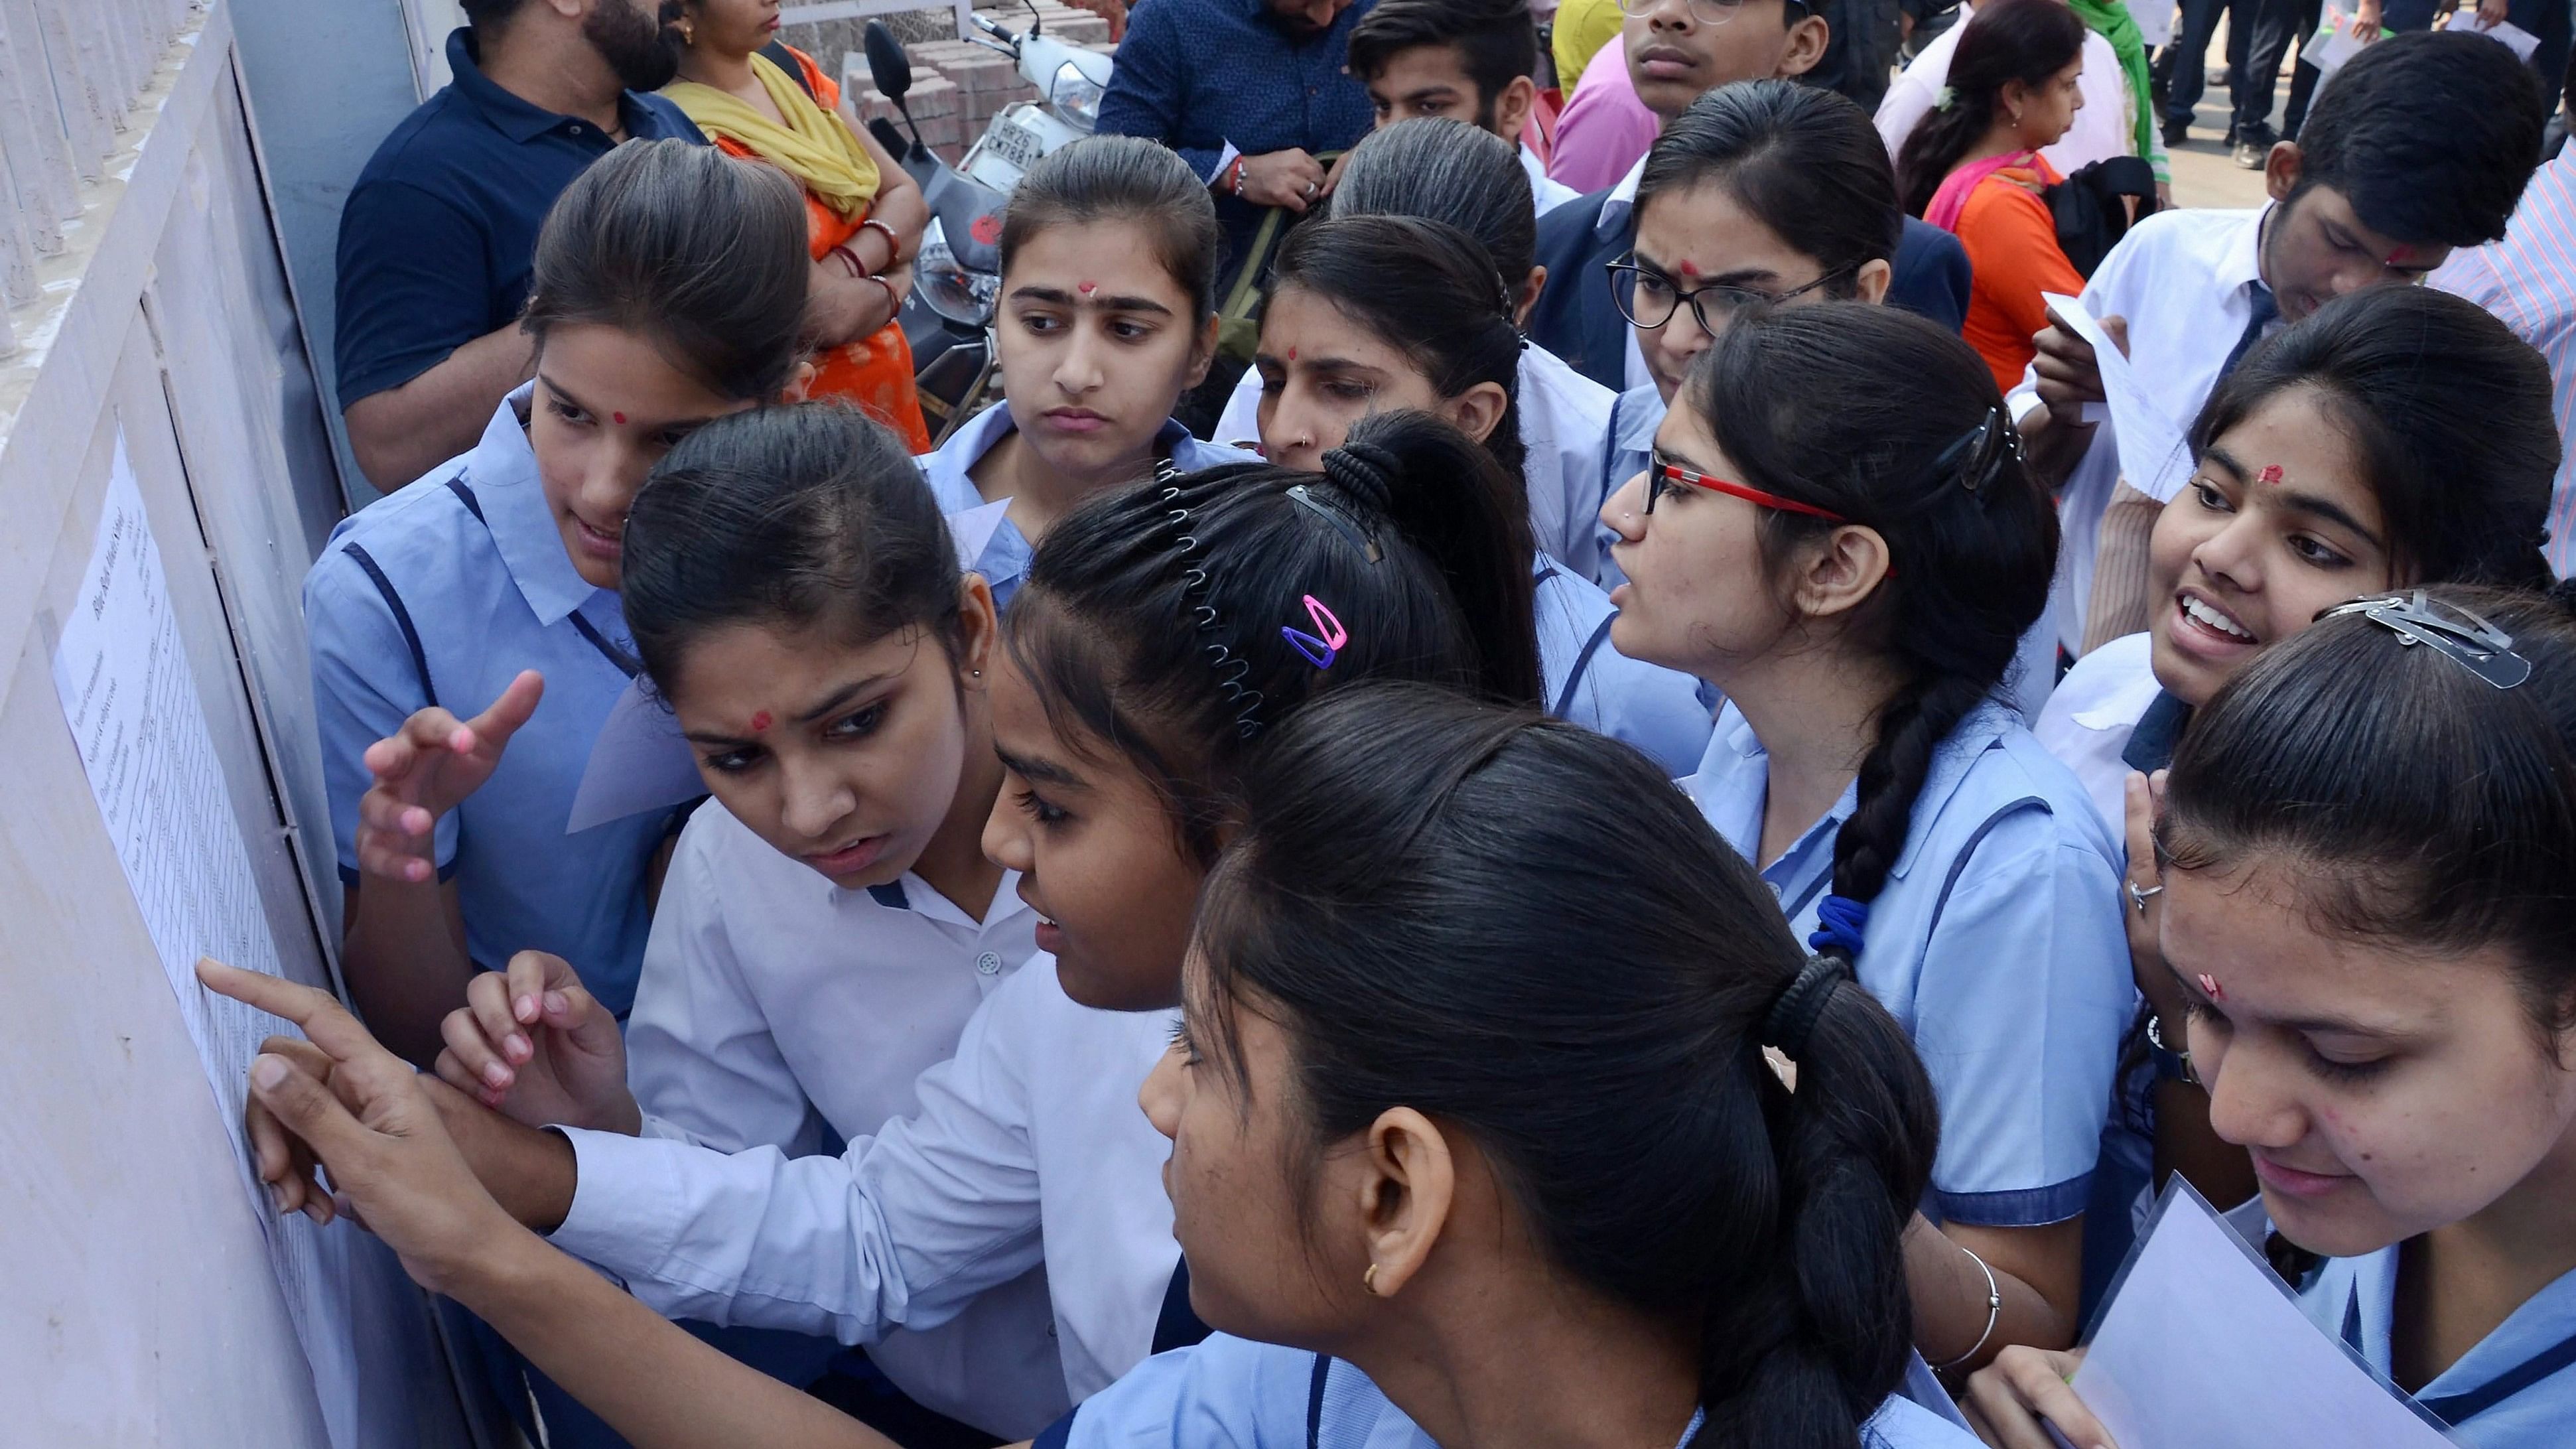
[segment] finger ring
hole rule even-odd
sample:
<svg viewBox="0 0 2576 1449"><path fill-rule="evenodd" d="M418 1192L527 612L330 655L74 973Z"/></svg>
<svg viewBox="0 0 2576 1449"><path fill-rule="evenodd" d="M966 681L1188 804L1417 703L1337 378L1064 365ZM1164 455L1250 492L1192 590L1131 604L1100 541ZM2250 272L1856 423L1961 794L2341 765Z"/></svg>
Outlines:
<svg viewBox="0 0 2576 1449"><path fill-rule="evenodd" d="M2142 887L2134 881L2124 882L2130 902L2142 917L2146 911L2147 904L2150 899L2163 893L2165 887L2160 884L2153 887Z"/></svg>
<svg viewBox="0 0 2576 1449"><path fill-rule="evenodd" d="M1310 182L1305 185L1303 194L1308 200L1316 196L1320 189L1320 183Z"/></svg>

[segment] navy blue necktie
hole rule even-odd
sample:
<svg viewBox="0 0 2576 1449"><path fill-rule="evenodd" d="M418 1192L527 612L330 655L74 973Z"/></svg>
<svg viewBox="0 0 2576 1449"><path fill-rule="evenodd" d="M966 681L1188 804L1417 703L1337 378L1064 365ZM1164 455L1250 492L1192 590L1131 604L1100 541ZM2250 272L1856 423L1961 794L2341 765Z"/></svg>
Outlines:
<svg viewBox="0 0 2576 1449"><path fill-rule="evenodd" d="M2252 307L2248 323L2223 364L2217 377L2217 382L2224 382L2247 353L2263 336L2266 330L2280 315L2273 293L2263 282L2257 280L2249 284Z"/></svg>

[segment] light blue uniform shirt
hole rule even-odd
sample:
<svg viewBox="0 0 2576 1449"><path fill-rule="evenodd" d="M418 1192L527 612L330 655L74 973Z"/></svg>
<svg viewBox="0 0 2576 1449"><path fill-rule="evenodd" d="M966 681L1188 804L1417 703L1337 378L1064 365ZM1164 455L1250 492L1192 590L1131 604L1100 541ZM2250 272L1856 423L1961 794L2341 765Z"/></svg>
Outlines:
<svg viewBox="0 0 2576 1449"><path fill-rule="evenodd" d="M1989 703L1966 718L1939 748L1914 808L1906 844L1869 914L1856 976L1908 1030L1938 1095L1942 1128L1928 1212L1947 1221L2005 1227L2049 1224L2083 1212L2107 1114L2119 1040L2135 1001L2112 838L2077 780L2001 705ZM1720 835L1756 864L1768 784L1768 755L1739 710L1727 705L1698 773L1682 783ZM1760 867L1802 943L1813 931L1831 883L1835 833L1856 808L1856 783L1776 861Z"/></svg>
<svg viewBox="0 0 2576 1449"><path fill-rule="evenodd" d="M2416 1402L2451 1427L2452 1437L2472 1449L2563 1449L2576 1441L2576 1272L2563 1274L2518 1307L2505 1321L2415 1395ZM2322 1331L2339 1336L2384 1377L2391 1375L2393 1314L2401 1245L2393 1245L2367 1256L2326 1260L2297 1290L2300 1307Z"/></svg>
<svg viewBox="0 0 2576 1449"><path fill-rule="evenodd" d="M1534 611L1548 713L1636 746L1675 775L1693 768L1707 747L1713 726L1716 695L1694 677L1619 654L1608 637L1617 612L1602 588L1540 553L1535 558Z"/></svg>
<svg viewBox="0 0 2576 1449"><path fill-rule="evenodd" d="M1035 1449L1378 1449L1439 1449L1435 1442L1353 1365L1310 1352L1216 1333L1196 1346L1151 1357L1038 1438ZM1979 1440L1965 1429L1902 1397L1890 1397L1861 1429L1864 1449L1976 1449ZM1686 1446L1697 1429L1696 1419L1680 1441Z"/></svg>
<svg viewBox="0 0 2576 1449"><path fill-rule="evenodd" d="M943 513L952 514L986 504L968 471L1015 426L1006 402L991 407L958 429L944 445L918 460ZM1034 546L1007 516L998 525L974 566L989 584L997 610L1006 608L1027 572ZM1156 437L1157 452L1166 451L1180 470L1187 472L1225 465L1261 462L1254 454L1197 439L1176 421L1167 421Z"/></svg>
<svg viewBox="0 0 2576 1449"><path fill-rule="evenodd" d="M1615 399L1606 428L1599 491L1604 504L1626 481L1647 469L1656 433L1668 410L1656 386L1650 382L1622 393ZM1625 580L1624 574L1612 559L1609 551L1618 538L1611 529L1596 522L1600 554L1600 579L1605 590Z"/></svg>
<svg viewBox="0 0 2576 1449"><path fill-rule="evenodd" d="M648 933L647 871L673 815L657 811L566 834L570 805L603 721L630 679L635 659L617 593L592 587L575 571L543 493L521 415L531 390L525 385L500 404L477 447L339 524L303 585L318 722L341 876L356 881L357 802L373 782L362 754L433 701L466 720L490 706L522 668L541 671L543 699L484 785L438 822L434 849L440 875L457 886L470 956L481 968L500 968L520 949L546 950L572 962L588 989L622 1018L630 1007Z"/></svg>

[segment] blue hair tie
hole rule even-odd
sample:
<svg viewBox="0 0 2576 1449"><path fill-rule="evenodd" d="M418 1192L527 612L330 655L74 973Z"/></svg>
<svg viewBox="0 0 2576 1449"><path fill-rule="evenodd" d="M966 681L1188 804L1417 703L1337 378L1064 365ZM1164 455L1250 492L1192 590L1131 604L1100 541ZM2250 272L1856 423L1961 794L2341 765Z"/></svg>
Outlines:
<svg viewBox="0 0 2576 1449"><path fill-rule="evenodd" d="M1819 908L1819 927L1809 938L1810 949L1820 953L1839 952L1847 960L1855 962L1862 950L1869 909L1867 903L1837 894L1827 894Z"/></svg>

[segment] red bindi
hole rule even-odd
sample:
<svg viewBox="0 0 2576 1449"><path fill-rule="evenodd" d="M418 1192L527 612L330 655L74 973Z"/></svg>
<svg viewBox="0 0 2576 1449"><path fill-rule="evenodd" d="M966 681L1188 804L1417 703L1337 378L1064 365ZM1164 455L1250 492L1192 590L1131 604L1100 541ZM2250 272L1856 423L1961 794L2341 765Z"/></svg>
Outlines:
<svg viewBox="0 0 2576 1449"><path fill-rule="evenodd" d="M1691 261L1683 260L1678 264L1682 275L1686 277L1695 278L1701 275L1699 270Z"/></svg>
<svg viewBox="0 0 2576 1449"><path fill-rule="evenodd" d="M2197 977L2197 982L2208 997L2215 1001L2225 1000L2223 988L2213 975L2201 972Z"/></svg>
<svg viewBox="0 0 2576 1449"><path fill-rule="evenodd" d="M1095 291L1097 284L1090 281L1085 281L1078 284L1078 291L1086 296Z"/></svg>
<svg viewBox="0 0 2576 1449"><path fill-rule="evenodd" d="M2258 480L2264 484L2277 485L2283 480L2283 470L2278 464L2268 464L2263 467L2258 474Z"/></svg>
<svg viewBox="0 0 2576 1449"><path fill-rule="evenodd" d="M756 733L765 732L772 722L772 715L767 711L763 710L755 712L750 721L751 730Z"/></svg>
<svg viewBox="0 0 2576 1449"><path fill-rule="evenodd" d="M625 424L627 420L625 415L621 412L612 411L612 418L615 423L621 425Z"/></svg>

